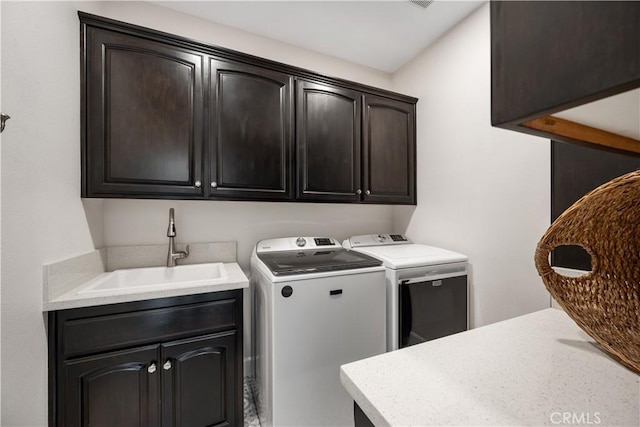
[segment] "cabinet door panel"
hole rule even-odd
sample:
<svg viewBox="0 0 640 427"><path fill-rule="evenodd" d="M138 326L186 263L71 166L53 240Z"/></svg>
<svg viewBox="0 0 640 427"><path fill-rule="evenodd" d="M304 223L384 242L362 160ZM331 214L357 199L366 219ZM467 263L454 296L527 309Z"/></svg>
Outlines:
<svg viewBox="0 0 640 427"><path fill-rule="evenodd" d="M90 172L87 195L116 194L157 195L202 195L202 188L196 187L195 182L202 180L202 135L201 124L203 107L202 71L203 59L201 55L147 40L91 27L88 31L86 63L87 92L86 97L87 113L86 120L87 166Z"/></svg>
<svg viewBox="0 0 640 427"><path fill-rule="evenodd" d="M364 201L415 204L415 105L370 95L365 95L364 140Z"/></svg>
<svg viewBox="0 0 640 427"><path fill-rule="evenodd" d="M241 385L236 376L238 372L236 357L236 347L237 339L235 330L223 333L168 343L162 346L163 363L170 363L171 367L163 370L163 424L169 426L183 427L194 426L231 426L240 425L242 421L242 404Z"/></svg>
<svg viewBox="0 0 640 427"><path fill-rule="evenodd" d="M327 85L300 80L297 84L297 110L296 115L297 131L298 167L297 171L298 185L297 197L301 199L343 201L357 201L361 198L357 192L360 187L361 107L361 94L357 92Z"/></svg>
<svg viewBox="0 0 640 427"><path fill-rule="evenodd" d="M152 427L159 425L159 389L160 383L159 372L148 373L149 366L156 361L158 354L158 346L149 346L132 350L110 353L64 362L63 367L62 395L65 403L60 410L61 421L59 425L72 426L110 427L114 426L127 427L147 426Z"/></svg>
<svg viewBox="0 0 640 427"><path fill-rule="evenodd" d="M209 185L211 197L243 196L247 198L288 199L292 197L291 156L292 139L291 96L292 76L257 67L210 59L211 77L210 83L212 104L210 126L211 156L211 180L216 185Z"/></svg>

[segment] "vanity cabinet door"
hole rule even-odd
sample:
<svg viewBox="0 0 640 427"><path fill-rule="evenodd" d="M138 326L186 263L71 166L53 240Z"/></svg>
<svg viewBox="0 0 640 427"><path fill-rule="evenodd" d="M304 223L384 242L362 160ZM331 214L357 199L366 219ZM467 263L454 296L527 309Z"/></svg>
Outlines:
<svg viewBox="0 0 640 427"><path fill-rule="evenodd" d="M203 195L202 180L203 166L202 162L203 70L204 55L192 51L114 31L86 26L84 33L82 113L83 162L82 196L87 197L146 197L193 198Z"/></svg>
<svg viewBox="0 0 640 427"><path fill-rule="evenodd" d="M293 139L292 98L292 76L256 66L210 58L209 98L211 103L209 125L210 181L206 184L211 198L278 200L293 199L292 156Z"/></svg>
<svg viewBox="0 0 640 427"><path fill-rule="evenodd" d="M407 103L387 98L371 95L364 95L363 146L363 198L364 202L398 204L416 204L416 162L415 153L416 147L415 104Z"/></svg>
<svg viewBox="0 0 640 427"><path fill-rule="evenodd" d="M296 120L297 132L297 198L301 200L336 201L359 201L361 197L360 157L361 153L361 93L331 85L299 80L297 84Z"/></svg>
<svg viewBox="0 0 640 427"><path fill-rule="evenodd" d="M160 405L160 370L157 364L158 346L154 345L128 350L69 360L63 363L63 378L61 384L61 395L65 403L59 412L60 420L57 425L72 427L78 426L105 427L155 427L159 425Z"/></svg>
<svg viewBox="0 0 640 427"><path fill-rule="evenodd" d="M235 330L222 333L167 343L162 345L163 402L162 407L163 426L187 427L192 426L238 426L243 420L243 409L242 384L236 380L236 374L240 369L241 357L236 358L236 348L239 341Z"/></svg>

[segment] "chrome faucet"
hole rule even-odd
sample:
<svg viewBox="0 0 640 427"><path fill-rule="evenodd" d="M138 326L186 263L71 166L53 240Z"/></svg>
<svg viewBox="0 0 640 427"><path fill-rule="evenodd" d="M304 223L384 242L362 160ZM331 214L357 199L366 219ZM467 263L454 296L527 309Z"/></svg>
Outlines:
<svg viewBox="0 0 640 427"><path fill-rule="evenodd" d="M174 239L176 235L175 223L174 216L174 208L170 208L169 213L169 224L167 232L167 237L169 237L169 245L167 259L167 267L176 267L176 259L183 259L189 257L189 245L187 245L185 251L176 251Z"/></svg>

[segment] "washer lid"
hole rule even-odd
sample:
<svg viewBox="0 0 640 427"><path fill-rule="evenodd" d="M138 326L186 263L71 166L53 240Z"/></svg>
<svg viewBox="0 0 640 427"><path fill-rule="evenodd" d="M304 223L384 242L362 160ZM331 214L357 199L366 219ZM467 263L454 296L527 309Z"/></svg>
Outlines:
<svg viewBox="0 0 640 427"><path fill-rule="evenodd" d="M435 247L418 244L404 244L400 245L388 245L361 247L354 250L373 256L383 261L385 267L394 269L442 264L458 262L468 262L468 257L464 255L451 251Z"/></svg>
<svg viewBox="0 0 640 427"><path fill-rule="evenodd" d="M332 271L344 270L378 266L382 264L380 260L362 253L340 248L338 249L287 251L257 253L257 257L267 266L274 276L305 274Z"/></svg>

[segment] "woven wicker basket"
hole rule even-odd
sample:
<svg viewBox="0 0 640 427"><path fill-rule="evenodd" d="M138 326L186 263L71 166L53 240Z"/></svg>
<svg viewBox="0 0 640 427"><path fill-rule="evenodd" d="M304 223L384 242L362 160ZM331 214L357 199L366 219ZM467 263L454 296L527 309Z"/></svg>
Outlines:
<svg viewBox="0 0 640 427"><path fill-rule="evenodd" d="M607 352L624 365L640 374L640 170L612 180L590 192L563 213L551 226L538 244L535 256L536 267L547 289L569 316ZM554 272L549 264L549 255L552 250L561 245L579 245L591 255L592 272L580 277L565 277Z"/></svg>

